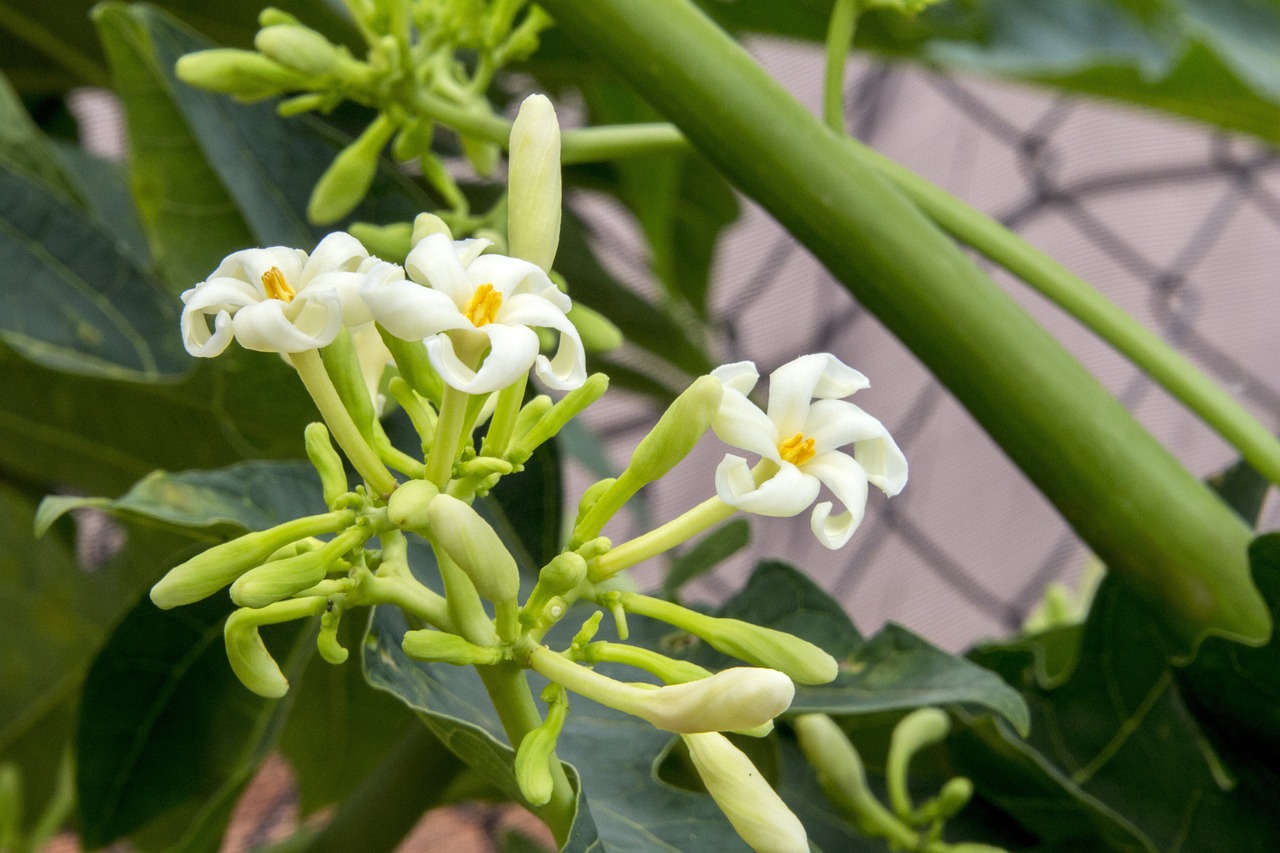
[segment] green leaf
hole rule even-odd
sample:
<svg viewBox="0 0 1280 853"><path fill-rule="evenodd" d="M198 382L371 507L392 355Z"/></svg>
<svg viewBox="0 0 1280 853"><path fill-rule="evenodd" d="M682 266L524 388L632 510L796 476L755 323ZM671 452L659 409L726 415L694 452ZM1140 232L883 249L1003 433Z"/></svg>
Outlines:
<svg viewBox="0 0 1280 853"><path fill-rule="evenodd" d="M77 773L83 843L94 850L130 833L140 833L143 846L185 850L215 850L241 790L273 747L289 707L289 700L266 700L252 694L237 680L226 661L222 625L233 606L221 596L172 611L160 611L144 596L116 629L88 672L81 701L77 739ZM314 630L310 621L263 633L287 678L297 676L314 650Z"/></svg>
<svg viewBox="0 0 1280 853"><path fill-rule="evenodd" d="M149 250L128 186L126 170L119 164L90 154L80 148L67 144L58 144L54 150L68 181L74 185L77 196L83 199L90 216L117 237L119 253L133 258L139 268L151 269Z"/></svg>
<svg viewBox="0 0 1280 853"><path fill-rule="evenodd" d="M675 558L663 582L663 596L672 599L683 585L696 578L747 546L750 541L751 531L749 522L744 519L736 519L725 524L708 534Z"/></svg>
<svg viewBox="0 0 1280 853"><path fill-rule="evenodd" d="M1271 483L1246 461L1242 460L1206 481L1243 520L1255 528Z"/></svg>
<svg viewBox="0 0 1280 853"><path fill-rule="evenodd" d="M28 115L21 101L4 78L0 75L0 167L43 184L73 200L79 198L75 188L67 179L54 156L53 151Z"/></svg>
<svg viewBox="0 0 1280 853"><path fill-rule="evenodd" d="M528 553L534 568L544 565L560 552L564 526L563 515L563 476L559 446L557 442L548 442L537 449L531 458L525 462L523 471L502 478L489 496L488 503L497 507Z"/></svg>
<svg viewBox="0 0 1280 853"><path fill-rule="evenodd" d="M1031 737L1021 742L1002 723L982 722L958 737L952 754L986 797L1001 806L1045 841L1113 850L1273 850L1280 841L1280 829L1267 802L1270 790L1218 753L1189 704L1168 661L1169 643L1132 594L1109 577L1099 590L1083 632L1077 666L1061 686L1041 686L1033 656L1022 645L980 648L974 658L1021 688L1032 712ZM1216 648L1217 640L1203 644L1202 653ZM1215 691L1212 702L1224 701Z"/></svg>

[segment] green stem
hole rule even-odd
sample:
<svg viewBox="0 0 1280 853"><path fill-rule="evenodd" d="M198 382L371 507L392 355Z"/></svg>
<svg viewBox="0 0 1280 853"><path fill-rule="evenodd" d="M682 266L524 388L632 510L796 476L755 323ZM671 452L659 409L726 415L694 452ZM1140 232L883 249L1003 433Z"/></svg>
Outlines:
<svg viewBox="0 0 1280 853"><path fill-rule="evenodd" d="M718 497L713 497L657 528L619 545L592 561L589 573L590 580L598 584L622 570L666 551L679 545L734 514L737 510L725 503Z"/></svg>
<svg viewBox="0 0 1280 853"><path fill-rule="evenodd" d="M452 475L452 471L462 440L470 395L446 384L443 389L441 407L435 430L434 440L429 453L426 466L426 478L442 490L446 487Z"/></svg>
<svg viewBox="0 0 1280 853"><path fill-rule="evenodd" d="M824 121L836 134L847 135L843 104L844 87L843 82L845 65L861 10L859 0L835 0L826 38L823 108Z"/></svg>
<svg viewBox="0 0 1280 853"><path fill-rule="evenodd" d="M479 595L469 576L444 550L433 543L445 593L449 618L459 635L473 644L484 647L499 645L500 639L492 622L485 611Z"/></svg>
<svg viewBox="0 0 1280 853"><path fill-rule="evenodd" d="M532 696L523 668L511 661L491 666L481 666L476 668L498 714L513 749L517 748L527 734L542 724L542 719ZM563 845L569 836L577 809L577 797L560 760L553 755L549 763L553 779L553 791L550 801L535 812L552 831L558 843Z"/></svg>
<svg viewBox="0 0 1280 853"><path fill-rule="evenodd" d="M490 421L489 429L482 450L482 454L502 458L507 451L522 404L528 376L523 376L516 382L500 391L497 403Z"/></svg>
<svg viewBox="0 0 1280 853"><path fill-rule="evenodd" d="M355 468L378 495L387 496L396 488L397 482L383 464L377 454L364 438L340 398L326 370L317 350L309 350L289 355L290 359L326 423L331 433Z"/></svg>
<svg viewBox="0 0 1280 853"><path fill-rule="evenodd" d="M1271 634L1271 616L1251 580L1246 552L1251 533L1244 523L1158 443L1090 373L912 203L764 71L746 51L688 0L543 0L567 36L584 49L601 56L656 109L672 120L708 160L793 234L946 385L1109 567L1153 605L1186 652L1210 632L1257 644Z"/></svg>

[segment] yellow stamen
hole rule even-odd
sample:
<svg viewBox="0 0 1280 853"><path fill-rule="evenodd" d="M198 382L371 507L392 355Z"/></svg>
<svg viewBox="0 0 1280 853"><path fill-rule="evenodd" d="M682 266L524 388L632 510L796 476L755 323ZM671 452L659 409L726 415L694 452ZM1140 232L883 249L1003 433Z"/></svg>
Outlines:
<svg viewBox="0 0 1280 853"><path fill-rule="evenodd" d="M494 289L493 285L488 282L479 286L475 291L465 307L464 313L474 326L479 327L493 322L502 304L502 294Z"/></svg>
<svg viewBox="0 0 1280 853"><path fill-rule="evenodd" d="M815 439L811 437L806 438L801 431L779 444L778 449L782 460L797 466L804 464L815 456Z"/></svg>
<svg viewBox="0 0 1280 853"><path fill-rule="evenodd" d="M269 298L276 299L288 303L292 301L296 295L296 291L288 284L282 271L276 267L272 267L262 275L261 280Z"/></svg>

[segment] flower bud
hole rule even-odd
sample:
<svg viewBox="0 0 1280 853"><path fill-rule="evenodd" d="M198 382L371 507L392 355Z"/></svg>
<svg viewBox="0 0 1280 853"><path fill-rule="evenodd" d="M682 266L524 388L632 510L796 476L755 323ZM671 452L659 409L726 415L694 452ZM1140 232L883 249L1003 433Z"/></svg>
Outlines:
<svg viewBox="0 0 1280 853"><path fill-rule="evenodd" d="M708 792L742 839L757 853L807 853L809 846L804 827L747 757L726 738L718 733L683 735L693 763Z"/></svg>
<svg viewBox="0 0 1280 853"><path fill-rule="evenodd" d="M696 635L717 650L752 664L782 671L797 683L806 685L823 684L833 681L838 673L838 664L832 656L815 645L788 633L735 619L712 617L664 600L633 593L623 593L620 601L627 611L663 621Z"/></svg>
<svg viewBox="0 0 1280 853"><path fill-rule="evenodd" d="M555 747L567 714L568 703L561 690L557 689L560 699L550 703L546 720L525 735L517 748L514 769L518 787L531 806L540 807L549 802L553 792L554 782L551 770L551 762L555 760Z"/></svg>
<svg viewBox="0 0 1280 853"><path fill-rule="evenodd" d="M815 771L821 788L832 803L864 833L874 834L875 820L892 820L869 789L863 763L857 751L835 721L825 714L803 714L792 721L802 752Z"/></svg>
<svg viewBox="0 0 1280 853"><path fill-rule="evenodd" d="M414 220L411 243L415 246L428 236L439 233L448 236L451 241L453 238L451 230L447 223L435 214L425 212L417 215Z"/></svg>
<svg viewBox="0 0 1280 853"><path fill-rule="evenodd" d="M936 818L946 820L960 812L972 798L974 790L973 784L967 777L954 777L944 784L930 810Z"/></svg>
<svg viewBox="0 0 1280 853"><path fill-rule="evenodd" d="M481 597L494 602L511 602L517 598L519 591L519 571L514 559L492 527L470 506L464 502L442 493L429 503L426 510L432 538L469 577Z"/></svg>
<svg viewBox="0 0 1280 853"><path fill-rule="evenodd" d="M531 428L553 407L553 402L547 394L539 394L524 404L517 416L513 429L513 437L518 439L528 433Z"/></svg>
<svg viewBox="0 0 1280 853"><path fill-rule="evenodd" d="M405 222L399 222L386 225L379 225L363 222L353 222L348 227L348 232L365 246L374 257L397 264L402 264L411 248L412 224Z"/></svg>
<svg viewBox="0 0 1280 853"><path fill-rule="evenodd" d="M459 134L458 139L463 152L477 175L483 178L491 176L496 169L501 157L501 147L485 139L464 134Z"/></svg>
<svg viewBox="0 0 1280 853"><path fill-rule="evenodd" d="M618 348L625 341L622 331L603 315L579 302L574 302L566 316L578 329L585 351L595 354L606 353Z"/></svg>
<svg viewBox="0 0 1280 853"><path fill-rule="evenodd" d="M350 524L355 516L350 510L296 519L268 530L246 534L236 539L211 548L172 569L151 588L150 597L159 608L168 609L202 600L233 581L251 568L261 564L279 549L295 541L320 534L333 532Z"/></svg>
<svg viewBox="0 0 1280 853"><path fill-rule="evenodd" d="M348 491L348 482L343 462L333 446L326 425L320 422L313 422L307 426L304 432L305 449L308 457L320 476L325 504L332 507L337 499Z"/></svg>
<svg viewBox="0 0 1280 853"><path fill-rule="evenodd" d="M503 652L498 647L484 647L471 643L458 635L429 629L407 631L402 639L402 648L408 656L416 660L428 662L442 662L460 666L467 665L491 665L502 661Z"/></svg>
<svg viewBox="0 0 1280 853"><path fill-rule="evenodd" d="M560 432L569 421L601 397L608 388L608 377L600 372L587 377L582 386L569 392L557 402L523 435L517 434L519 438L513 444L512 458L519 456L521 461L528 458L536 448Z"/></svg>
<svg viewBox="0 0 1280 853"><path fill-rule="evenodd" d="M239 609L229 616L224 628L224 636L229 664L237 677L252 692L267 698L280 698L287 692L288 682L275 661L265 647L258 630L261 625L290 621L315 615L325 608L325 599L313 598L278 602L261 609Z"/></svg>
<svg viewBox="0 0 1280 853"><path fill-rule="evenodd" d="M392 145L392 155L398 161L407 161L430 152L434 133L434 124L430 119L421 118L410 121L396 136Z"/></svg>
<svg viewBox="0 0 1280 853"><path fill-rule="evenodd" d="M271 97L291 89L304 88L308 82L307 77L255 52L228 48L218 48L191 53L180 58L175 65L176 75L185 83L204 90L230 95L249 101Z"/></svg>
<svg viewBox="0 0 1280 853"><path fill-rule="evenodd" d="M583 660L590 663L611 662L634 666L655 675L666 684L676 684L697 681L711 677L712 672L692 662L670 658L656 651L628 644L598 641L586 645L583 650Z"/></svg>
<svg viewBox="0 0 1280 853"><path fill-rule="evenodd" d="M915 710L898 722L891 736L885 771L886 785L890 803L899 818L908 821L913 811L908 792L907 774L909 762L918 751L942 741L950 731L950 720L945 712L937 708L928 707Z"/></svg>
<svg viewBox="0 0 1280 853"><path fill-rule="evenodd" d="M301 25L301 21L295 16L283 10L273 7L266 7L259 13L258 20L259 27L266 27L278 25Z"/></svg>
<svg viewBox="0 0 1280 853"><path fill-rule="evenodd" d="M303 25L290 23L268 25L257 33L254 39L254 45L260 53L286 67L311 76L328 76L343 58L342 50L328 41L323 35Z"/></svg>
<svg viewBox="0 0 1280 853"><path fill-rule="evenodd" d="M230 594L233 601L242 607L259 608L288 597L311 587L322 581L335 561L326 548L263 564L245 573L231 585Z"/></svg>
<svg viewBox="0 0 1280 853"><path fill-rule="evenodd" d="M558 248L561 220L561 192L560 131L553 104L546 96L535 94L525 99L512 126L510 135L508 215L509 255L535 263L545 271L550 271Z"/></svg>
<svg viewBox="0 0 1280 853"><path fill-rule="evenodd" d="M440 493L438 487L426 480L411 480L401 484L391 495L387 503L388 519L399 528L405 530L425 530L429 525L427 510L429 505Z"/></svg>
<svg viewBox="0 0 1280 853"><path fill-rule="evenodd" d="M345 662L349 656L347 649L343 648L338 639L338 634L343 608L342 604L332 599L327 599L326 608L321 620L321 626L317 638L317 650L323 659L331 664L339 665Z"/></svg>
<svg viewBox="0 0 1280 853"><path fill-rule="evenodd" d="M325 225L338 221L356 208L368 191L376 172L379 155L394 132L394 127L385 116L379 115L360 136L340 152L315 185L308 204L307 217L315 225Z"/></svg>

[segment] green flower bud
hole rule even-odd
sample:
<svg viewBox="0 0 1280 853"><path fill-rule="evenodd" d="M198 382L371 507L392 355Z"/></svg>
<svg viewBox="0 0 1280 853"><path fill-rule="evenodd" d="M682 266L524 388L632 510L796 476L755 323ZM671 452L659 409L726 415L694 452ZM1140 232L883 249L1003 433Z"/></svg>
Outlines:
<svg viewBox="0 0 1280 853"><path fill-rule="evenodd" d="M573 541L580 542L598 535L605 524L640 488L664 475L689 453L710 427L719 410L723 394L723 386L718 378L708 375L696 379L671 405L636 448L627 467L608 491L600 498L575 529Z"/></svg>
<svg viewBox="0 0 1280 853"><path fill-rule="evenodd" d="M284 559L265 563L245 573L231 585L230 594L233 601L242 607L259 608L288 597L311 587L323 580L335 562L325 548Z"/></svg>
<svg viewBox="0 0 1280 853"><path fill-rule="evenodd" d="M606 353L618 348L624 341L623 333L609 320L598 312L579 302L574 302L566 316L578 330L586 352L595 354Z"/></svg>
<svg viewBox="0 0 1280 853"><path fill-rule="evenodd" d="M319 77L331 74L344 57L343 50L332 44L324 36L312 29L296 23L283 23L266 26L255 35L254 44L260 53L284 66L308 75Z"/></svg>
<svg viewBox="0 0 1280 853"><path fill-rule="evenodd" d="M356 140L341 151L321 177L314 188L308 204L307 217L314 225L325 225L338 221L356 208L368 191L377 170L378 157L394 132L394 126L384 115L379 115Z"/></svg>
<svg viewBox="0 0 1280 853"><path fill-rule="evenodd" d="M850 819L859 830L866 834L875 834L875 827L885 821L894 821L869 789L863 763L858 753L833 718L823 714L803 714L792 721L802 752L816 773L819 784L828 798L846 818Z"/></svg>
<svg viewBox="0 0 1280 853"><path fill-rule="evenodd" d="M374 443L374 423L377 417L365 378L355 340L349 329L343 326L331 343L319 350L325 369L343 405L347 410L357 428L368 443ZM375 337L373 343L378 344Z"/></svg>
<svg viewBox="0 0 1280 853"><path fill-rule="evenodd" d="M291 89L305 88L309 81L306 76L255 52L228 48L219 48L187 54L177 61L175 69L177 76L185 83L204 90L230 95L246 101L252 101L274 96Z"/></svg>
<svg viewBox="0 0 1280 853"><path fill-rule="evenodd" d="M513 437L517 439L525 435L553 406L553 402L548 395L540 394L524 404L517 416L513 429Z"/></svg>
<svg viewBox="0 0 1280 853"><path fill-rule="evenodd" d="M885 772L887 791L892 808L901 820L911 819L913 809L908 792L907 772L909 763L914 755L922 749L940 742L945 739L950 730L950 720L946 713L936 708L920 708L907 715L895 727L891 737Z"/></svg>
<svg viewBox="0 0 1280 853"><path fill-rule="evenodd" d="M320 476L325 503L331 508L338 498L348 491L348 482L343 462L333 446L326 425L320 422L313 422L307 426L304 432L304 440L307 455Z"/></svg>
<svg viewBox="0 0 1280 853"><path fill-rule="evenodd" d="M587 576L587 561L575 552L565 552L558 555L540 570L539 579L525 604L525 610L532 616L536 617L553 597L562 596L576 589Z"/></svg>
<svg viewBox="0 0 1280 853"><path fill-rule="evenodd" d="M452 240L452 232L447 223L437 215L425 212L417 215L413 223L412 244L415 245L428 236L438 233L447 235Z"/></svg>
<svg viewBox="0 0 1280 853"><path fill-rule="evenodd" d="M426 480L411 480L402 484L391 494L387 505L388 519L399 528L405 530L425 530L429 525L428 506L440 493L438 487Z"/></svg>
<svg viewBox="0 0 1280 853"><path fill-rule="evenodd" d="M809 853L809 845L804 827L745 754L736 748L727 738L717 733L683 735L693 763L708 792L739 835L757 853Z"/></svg>
<svg viewBox="0 0 1280 853"><path fill-rule="evenodd" d="M560 131L554 108L550 100L536 93L525 99L512 126L509 147L508 241L509 255L529 261L550 272L558 248L561 220L561 192Z"/></svg>
<svg viewBox="0 0 1280 853"><path fill-rule="evenodd" d="M491 176L496 169L501 157L501 149L498 145L481 138L460 134L458 138L463 152L472 166L477 175L483 178Z"/></svg>
<svg viewBox="0 0 1280 853"><path fill-rule="evenodd" d="M483 647L469 642L460 636L436 630L424 629L405 632L402 642L402 648L408 656L416 660L428 662L442 662L460 666L467 665L492 665L501 661L503 657L502 649L495 647Z"/></svg>
<svg viewBox="0 0 1280 853"><path fill-rule="evenodd" d="M697 681L708 678L712 675L710 671L691 662L674 659L653 650L621 643L598 641L588 644L583 650L583 660L588 663L611 662L633 666L651 673L667 684L676 684Z"/></svg>
<svg viewBox="0 0 1280 853"><path fill-rule="evenodd" d="M405 222L399 222L386 225L379 225L363 222L353 222L347 227L348 232L365 246L371 254L381 259L402 265L411 247L412 224Z"/></svg>
<svg viewBox="0 0 1280 853"><path fill-rule="evenodd" d="M338 633L343 609L343 605L331 597L326 603L326 609L321 619L321 626L317 638L317 649L322 658L331 664L338 665L344 663L350 654L340 643L338 639Z"/></svg>
<svg viewBox="0 0 1280 853"><path fill-rule="evenodd" d="M517 748L514 769L518 787L531 806L540 807L548 803L553 793L554 783L551 771L551 762L555 760L555 748L568 711L568 702L562 690L558 690L559 699L550 703L546 720L525 735Z"/></svg>
<svg viewBox="0 0 1280 853"><path fill-rule="evenodd" d="M151 588L150 598L162 610L202 600L230 583L253 567L261 564L279 549L295 541L320 534L331 533L350 525L354 519L354 513L349 510L296 519L265 531L253 532L209 549L172 569Z"/></svg>
<svg viewBox="0 0 1280 853"><path fill-rule="evenodd" d="M278 602L259 609L239 609L228 617L224 630L228 660L238 679L251 691L266 698L280 698L288 691L288 682L275 661L265 647L258 630L260 626L290 621L316 615L325 608L325 599L314 598Z"/></svg>
<svg viewBox="0 0 1280 853"><path fill-rule="evenodd" d="M970 801L974 792L973 782L965 777L954 777L946 782L943 786L934 802L930 817L945 820L959 813Z"/></svg>
<svg viewBox="0 0 1280 853"><path fill-rule="evenodd" d="M514 559L492 527L470 506L464 502L442 493L428 504L426 511L431 530L431 537L470 578L480 596L494 602L513 602L519 594L519 571Z"/></svg>
<svg viewBox="0 0 1280 853"><path fill-rule="evenodd" d="M794 696L794 685L786 675L772 670L751 667L731 668L697 681L659 687L625 684L594 672L540 646L529 657L530 666L545 677L604 705L644 719L661 729L678 733L749 730L768 722L788 708Z"/></svg>
<svg viewBox="0 0 1280 853"><path fill-rule="evenodd" d="M407 161L431 152L434 130L434 124L430 119L420 118L410 121L396 136L392 144L392 155L398 161Z"/></svg>
<svg viewBox="0 0 1280 853"><path fill-rule="evenodd" d="M838 665L835 659L816 645L787 633L735 619L714 617L694 611L674 603L634 593L622 593L620 602L628 612L651 617L683 629L697 636L718 650L752 664L778 670L785 673L798 684L824 684L833 681L838 673Z"/></svg>
<svg viewBox="0 0 1280 853"><path fill-rule="evenodd" d="M569 421L601 397L608 388L608 377L601 373L589 375L583 385L567 394L556 403L524 434L516 433L518 439L512 443L512 452L508 455L522 462L530 456L536 448L560 432Z"/></svg>
<svg viewBox="0 0 1280 853"><path fill-rule="evenodd" d="M301 25L301 21L296 17L289 13L274 7L266 7L259 13L258 20L259 27L268 27L278 25Z"/></svg>

